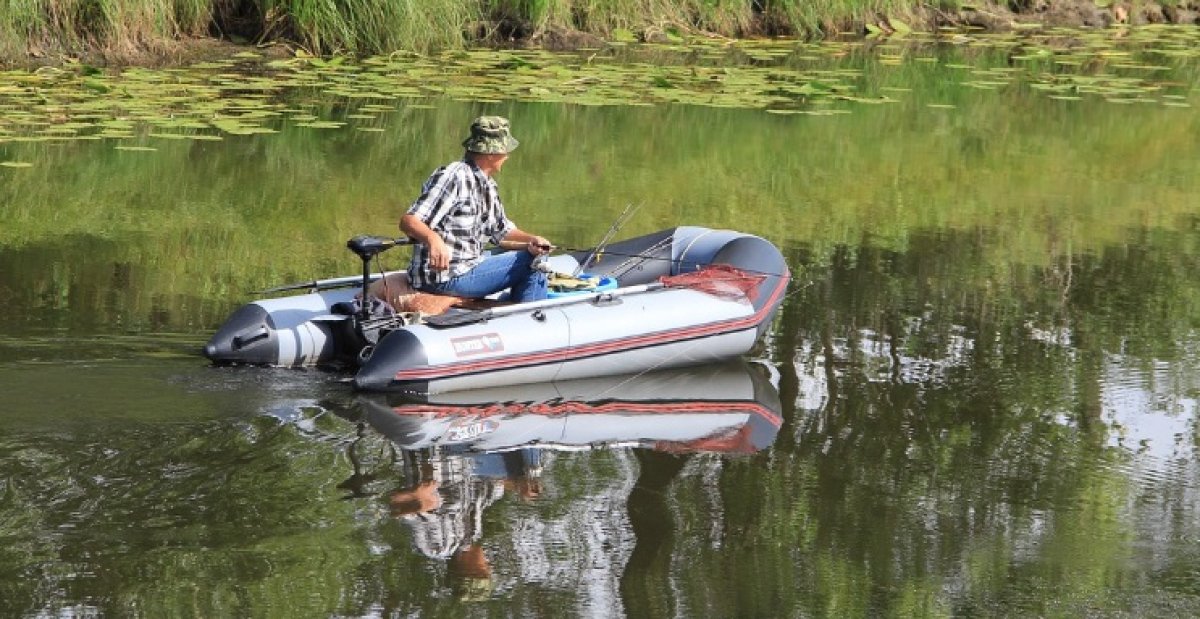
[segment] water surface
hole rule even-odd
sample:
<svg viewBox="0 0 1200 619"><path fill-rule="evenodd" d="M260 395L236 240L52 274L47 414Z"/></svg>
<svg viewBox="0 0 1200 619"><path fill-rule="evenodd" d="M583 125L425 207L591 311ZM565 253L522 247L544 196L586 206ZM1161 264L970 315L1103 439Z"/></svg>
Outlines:
<svg viewBox="0 0 1200 619"><path fill-rule="evenodd" d="M128 137L39 141L4 139L41 130L4 124L0 160L32 164L0 170L0 369L0 615L550 616L1190 616L1200 612L1200 507L1196 487L1200 154L1195 65L1162 49L1029 65L1017 44L832 49L818 60L757 54L743 63L840 72L854 99L787 93L787 102L715 107L689 102L640 106L530 100L510 93L484 103L464 92L371 101L293 89L277 96L338 128L312 127L286 113L262 121L274 134L226 135L219 141L153 137L163 128L138 120ZM715 397L668 376L590 390L535 386L476 405L545 433L562 418L520 416L575 397L590 403L636 399L640 385L659 401L745 414L765 434L734 423L713 436L654 436L686 425L666 420L636 439L617 433L582 444L491 445L502 452L422 450L378 421L400 405L363 400L336 371L209 368L196 352L209 333L256 288L356 271L344 240L358 233L394 234L396 220L432 168L454 159L473 115L506 114L522 144L498 179L515 221L565 247L590 246L628 204L643 204L625 236L681 224L734 228L766 237L781 246L796 277L772 332L733 381L752 395ZM462 423L458 436L498 436L498 428ZM440 505L412 508L433 489ZM695 56L662 66L708 66ZM389 253L384 265L395 269L407 256ZM714 385L713 367L691 373ZM644 415L613 426L623 430L651 418Z"/></svg>

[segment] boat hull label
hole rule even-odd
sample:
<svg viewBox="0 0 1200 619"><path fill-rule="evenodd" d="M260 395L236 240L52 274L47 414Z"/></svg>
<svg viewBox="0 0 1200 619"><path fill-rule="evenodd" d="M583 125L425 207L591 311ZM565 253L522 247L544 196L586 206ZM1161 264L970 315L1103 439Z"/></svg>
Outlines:
<svg viewBox="0 0 1200 619"><path fill-rule="evenodd" d="M497 333L489 333L480 335L452 339L451 343L457 357L459 358L499 352L504 350L503 340Z"/></svg>
<svg viewBox="0 0 1200 619"><path fill-rule="evenodd" d="M470 420L457 422L451 425L448 429L445 436L446 440L453 442L460 442L470 440L495 431L499 428L499 422L495 420L482 420L472 419Z"/></svg>

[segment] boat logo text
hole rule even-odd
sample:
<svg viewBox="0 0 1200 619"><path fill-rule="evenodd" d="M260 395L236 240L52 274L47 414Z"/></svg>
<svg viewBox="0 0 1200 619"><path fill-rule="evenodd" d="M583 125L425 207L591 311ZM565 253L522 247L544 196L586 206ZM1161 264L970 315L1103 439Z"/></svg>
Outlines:
<svg viewBox="0 0 1200 619"><path fill-rule="evenodd" d="M481 335L457 338L450 340L456 355L461 357L499 352L504 350L503 342L499 335L495 333L490 333Z"/></svg>
<svg viewBox="0 0 1200 619"><path fill-rule="evenodd" d="M451 424L446 433L446 439L450 441L458 442L470 440L495 431L499 428L499 422L495 420L481 420L471 419L466 421L461 421Z"/></svg>

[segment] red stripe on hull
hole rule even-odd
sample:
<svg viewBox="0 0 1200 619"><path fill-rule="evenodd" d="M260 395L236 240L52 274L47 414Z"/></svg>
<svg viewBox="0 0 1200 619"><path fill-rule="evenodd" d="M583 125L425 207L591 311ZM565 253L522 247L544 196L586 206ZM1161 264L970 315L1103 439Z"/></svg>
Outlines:
<svg viewBox="0 0 1200 619"><path fill-rule="evenodd" d="M432 405L411 405L393 408L394 413L401 415L430 415L438 417L460 416L487 417L502 415L527 415L556 416L582 414L641 414L658 415L695 413L708 414L746 413L761 416L777 428L782 424L782 418L769 409L757 403L734 401L645 402L614 401L597 404L582 402L545 403L524 405L516 404L503 404L472 406Z"/></svg>

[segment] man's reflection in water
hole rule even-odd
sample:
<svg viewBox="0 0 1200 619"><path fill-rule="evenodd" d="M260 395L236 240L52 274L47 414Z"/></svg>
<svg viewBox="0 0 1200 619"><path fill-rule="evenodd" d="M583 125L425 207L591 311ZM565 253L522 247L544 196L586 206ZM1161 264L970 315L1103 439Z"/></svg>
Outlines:
<svg viewBox="0 0 1200 619"><path fill-rule="evenodd" d="M537 449L527 448L498 453L453 452L440 447L406 452L410 482L407 487L392 492L388 498L392 515L411 529L415 547L427 557L447 560L459 594L468 598L487 597L491 591L491 566L480 543L483 511L510 491L528 502L540 496L541 454Z"/></svg>

